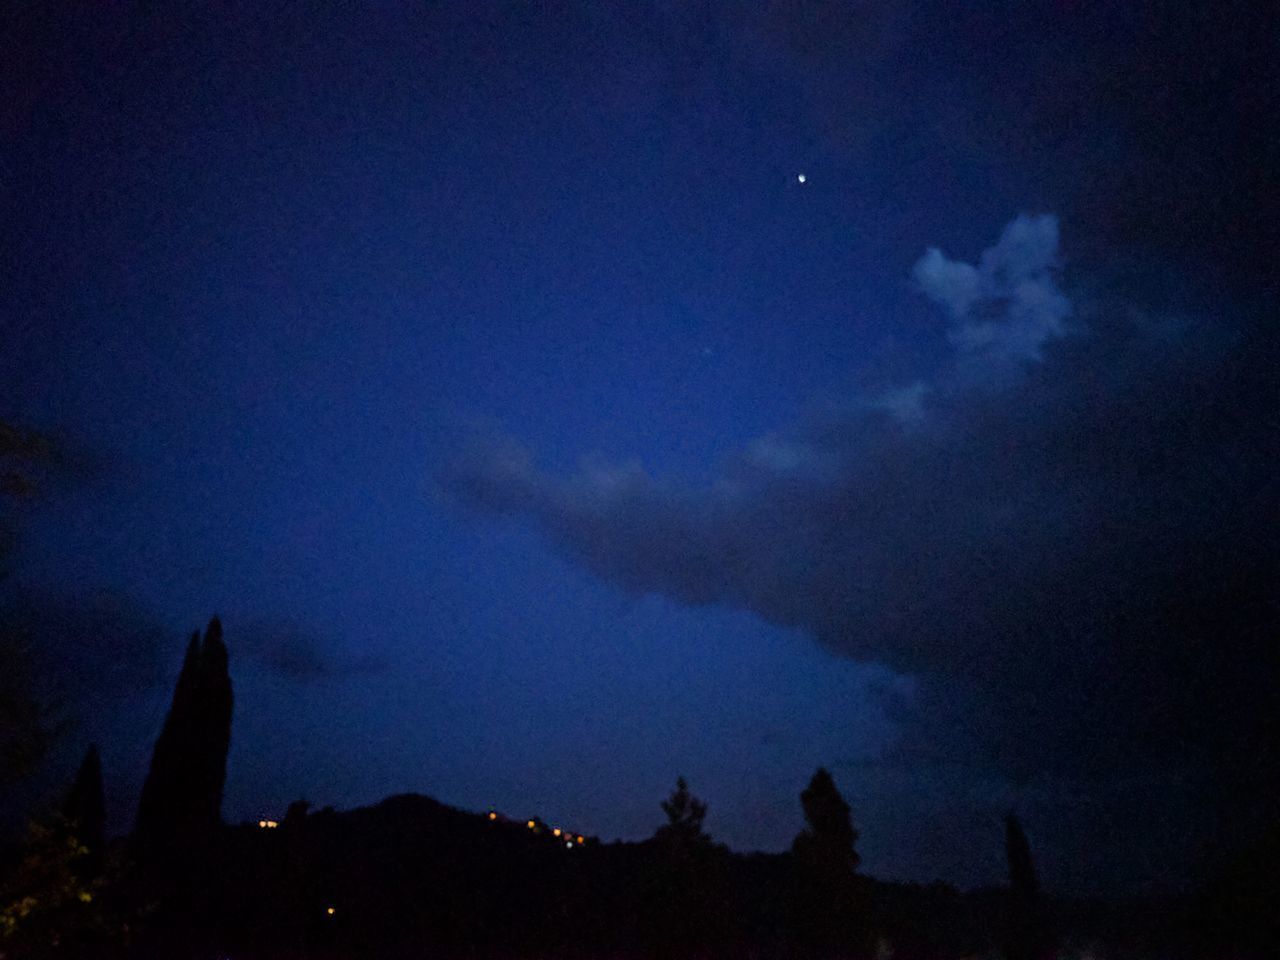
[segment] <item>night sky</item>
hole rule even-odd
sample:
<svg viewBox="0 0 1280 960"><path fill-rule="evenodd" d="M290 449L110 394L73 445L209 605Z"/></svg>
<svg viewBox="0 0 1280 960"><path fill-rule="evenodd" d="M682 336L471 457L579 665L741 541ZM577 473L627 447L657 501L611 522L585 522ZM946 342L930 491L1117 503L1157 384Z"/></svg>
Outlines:
<svg viewBox="0 0 1280 960"><path fill-rule="evenodd" d="M59 453L33 496L4 506L14 535L4 601L42 637L38 653L69 730L49 772L98 738L115 826L127 829L188 633L217 612L225 623L237 703L223 815L231 821L279 813L296 797L347 808L402 791L564 823L608 839L650 836L677 774L709 803L708 831L736 849L785 850L802 823L797 796L817 765L828 765L853 809L865 871L884 878L990 883L1003 877L1002 814L1017 809L1050 888L1109 891L1187 883L1213 848L1251 830L1276 782L1278 349L1276 284L1279 33L1258 4L1230 5L1056 3L520 3L238 4L13 4L0 21L0 420L53 437Z"/></svg>

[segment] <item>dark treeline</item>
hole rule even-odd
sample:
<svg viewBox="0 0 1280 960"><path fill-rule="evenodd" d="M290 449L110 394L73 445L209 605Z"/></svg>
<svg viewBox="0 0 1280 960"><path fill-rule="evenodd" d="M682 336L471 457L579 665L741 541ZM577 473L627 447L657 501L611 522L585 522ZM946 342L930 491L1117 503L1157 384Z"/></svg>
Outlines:
<svg viewBox="0 0 1280 960"><path fill-rule="evenodd" d="M97 750L91 746L59 809L32 825L25 843L9 854L0 886L0 957L281 958L597 958L932 958L995 957L1022 960L1056 957L1262 957L1275 941L1276 845L1252 848L1225 868L1210 889L1175 902L1065 902L1041 892L1027 835L1012 811L1006 819L1007 887L962 893L947 885L888 884L860 874L854 815L828 770L818 769L796 799L805 824L786 854L739 854L716 842L704 829L707 808L682 777L655 810L665 815L647 841L606 843L534 819L513 821L496 812L468 813L416 794L391 797L376 806L342 812L295 803L281 820L226 826L219 811L231 731L232 691L221 625L216 619L191 638L170 709L159 734L131 836L107 843L103 835L102 773Z"/></svg>

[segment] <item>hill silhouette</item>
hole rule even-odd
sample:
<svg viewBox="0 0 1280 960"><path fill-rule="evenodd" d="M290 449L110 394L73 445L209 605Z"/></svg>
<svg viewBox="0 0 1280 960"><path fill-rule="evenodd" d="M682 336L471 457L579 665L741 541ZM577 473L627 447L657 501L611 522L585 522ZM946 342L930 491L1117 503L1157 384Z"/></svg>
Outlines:
<svg viewBox="0 0 1280 960"><path fill-rule="evenodd" d="M65 803L31 830L25 845L4 850L0 870L0 956L267 960L380 958L706 958L915 958L1096 956L1185 958L1266 956L1274 937L1275 838L1225 860L1222 869L1193 897L1114 902L1061 901L1038 889L1031 845L1012 811L1006 820L1010 886L962 893L948 884L890 884L858 873L858 827L830 772L820 768L796 798L805 823L786 853L736 853L704 832L705 806L682 776L665 802L654 798L655 832L644 842L602 841L579 824L559 824L503 811L468 812L419 794L398 794L371 806L339 811L295 801L283 815L227 826L219 812L232 709L228 655L215 617L201 642L195 634L153 757L134 835L104 845L102 838L102 779L96 750L91 748Z"/></svg>

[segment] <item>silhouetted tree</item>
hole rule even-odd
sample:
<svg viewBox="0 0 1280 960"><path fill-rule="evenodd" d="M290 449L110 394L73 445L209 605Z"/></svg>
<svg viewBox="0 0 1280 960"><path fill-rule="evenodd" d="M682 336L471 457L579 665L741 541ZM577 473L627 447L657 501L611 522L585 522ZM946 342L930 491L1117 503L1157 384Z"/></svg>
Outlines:
<svg viewBox="0 0 1280 960"><path fill-rule="evenodd" d="M200 640L198 631L191 636L169 710L154 748L152 759L140 798L135 835L143 858L180 836L192 816L190 794L198 778L195 754L198 738L198 726L195 694L200 657Z"/></svg>
<svg viewBox="0 0 1280 960"><path fill-rule="evenodd" d="M202 648L197 690L200 741L196 756L200 759L200 776L197 792L197 814L203 822L216 825L221 823L221 803L226 774L226 763L229 750L233 704L233 695L228 669L228 652L222 637L222 627L219 619L214 616L207 627Z"/></svg>
<svg viewBox="0 0 1280 960"><path fill-rule="evenodd" d="M676 788L667 800L663 801L661 806L668 819L667 823L658 828L654 838L662 842L697 843L710 842L703 830L703 823L707 810L706 804L701 801L690 792L686 781L682 776L677 778Z"/></svg>
<svg viewBox="0 0 1280 960"><path fill-rule="evenodd" d="M20 858L0 888L0 956L61 957L100 956L113 937L116 918L105 908L103 893L109 883L103 878L104 846L104 810L100 760L96 746L89 747L59 812L29 823Z"/></svg>
<svg viewBox="0 0 1280 960"><path fill-rule="evenodd" d="M24 843L22 859L7 875L0 891L0 952L13 957L75 956L83 941L97 939L103 932L99 881L83 881L80 869L85 849L63 818L56 816L43 823L30 822Z"/></svg>
<svg viewBox="0 0 1280 960"><path fill-rule="evenodd" d="M1035 960L1042 952L1044 941L1043 919L1041 913L1039 886L1033 864L1028 840L1016 815L1011 811L1005 818L1006 846L1010 880L1007 908L1007 933L1006 954L1009 960Z"/></svg>
<svg viewBox="0 0 1280 960"><path fill-rule="evenodd" d="M686 955L699 952L724 939L726 931L728 884L723 862L725 850L714 843L702 827L708 806L692 794L685 779L679 776L674 792L661 805L668 821L656 830L653 840L655 857L647 899L653 932L659 952L665 955Z"/></svg>
<svg viewBox="0 0 1280 960"><path fill-rule="evenodd" d="M96 745L90 745L81 764L75 780L64 802L63 815L70 831L77 839L83 850L77 864L77 874L83 882L101 874L105 844L105 811L100 757Z"/></svg>
<svg viewBox="0 0 1280 960"><path fill-rule="evenodd" d="M1280 912L1275 908L1280 896L1280 817L1247 841L1231 845L1219 856L1197 892L1194 903L1198 947L1204 956L1214 949L1222 955L1249 957L1271 955L1280 941Z"/></svg>
<svg viewBox="0 0 1280 960"><path fill-rule="evenodd" d="M230 736L232 692L228 671L228 659L219 619L211 619L202 644L198 632L192 635L174 693L172 704L157 742L141 796L134 838L140 859L154 864L161 860L171 861L193 857L221 823L220 807Z"/></svg>
<svg viewBox="0 0 1280 960"><path fill-rule="evenodd" d="M852 875L860 863L860 857L854 848L859 835L852 823L851 809L839 792L830 773L824 768L819 768L801 795L801 804L808 827L795 838L792 850L804 858L822 862L830 869L842 875Z"/></svg>
<svg viewBox="0 0 1280 960"><path fill-rule="evenodd" d="M817 952L864 950L868 931L866 900L855 872L861 860L855 849L858 833L852 824L851 809L839 792L831 775L825 768L818 768L800 798L808 828L796 836L792 846L795 917L801 941Z"/></svg>

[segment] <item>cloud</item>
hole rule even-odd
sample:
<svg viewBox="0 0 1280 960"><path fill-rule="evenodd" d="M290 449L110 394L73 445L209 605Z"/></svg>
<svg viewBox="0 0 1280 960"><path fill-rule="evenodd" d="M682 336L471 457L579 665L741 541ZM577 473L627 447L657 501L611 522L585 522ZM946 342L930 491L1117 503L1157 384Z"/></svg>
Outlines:
<svg viewBox="0 0 1280 960"><path fill-rule="evenodd" d="M1069 301L1058 288L1055 274L1059 266L1057 218L1051 215L1021 216L1010 222L996 244L983 253L977 266L947 258L940 250L931 247L916 264L913 273L921 289L930 299L947 308L955 322L948 336L964 362L978 362L1001 371L1016 363L1041 360L1045 343L1066 334L1065 322L1073 310Z"/></svg>
<svg viewBox="0 0 1280 960"><path fill-rule="evenodd" d="M30 668L34 695L71 721L158 684L164 679L162 650L172 640L156 615L130 598L104 590L76 598L40 591L18 590L0 608L0 634L22 653Z"/></svg>
<svg viewBox="0 0 1280 960"><path fill-rule="evenodd" d="M335 651L332 644L302 624L286 619L258 619L250 622L237 632L236 649L247 660L258 664L279 675L301 681L316 680L333 676L347 676L380 671L385 665L373 655L353 655Z"/></svg>
<svg viewBox="0 0 1280 960"><path fill-rule="evenodd" d="M105 591L78 598L27 590L9 590L0 602L0 781L8 788L18 785L35 794L14 791L0 803L0 825L36 795L43 764L50 753L81 738L103 735L112 718L124 711L136 711L163 679L161 652L168 633L148 610L130 599Z"/></svg>
<svg viewBox="0 0 1280 960"><path fill-rule="evenodd" d="M887 411L904 422L920 421L925 415L925 402L929 393L929 386L922 381L916 381L907 386L893 388L883 392L871 402L870 407Z"/></svg>
<svg viewBox="0 0 1280 960"><path fill-rule="evenodd" d="M1217 772L1219 784L1261 778L1276 758L1275 728L1269 717L1277 678L1277 545L1272 476L1277 456L1276 336L1263 323L1221 315L1192 323L1152 322L1123 302L1101 302L1069 329L1072 305L1058 287L1058 230L1053 217L1018 217L974 266L928 251L914 270L922 291L953 317L954 366L926 386L907 387L914 415L904 419L883 402L854 404L843 414L764 436L723 465L715 481L698 487L652 477L637 462L613 469L593 463L566 477L541 471L528 451L506 437L475 441L447 465L440 482L457 501L482 510L526 517L574 562L628 591L749 609L771 623L804 629L830 651L920 677L920 694L902 712L920 748L951 751L1014 777L1111 777L1140 767L1173 763ZM974 360L1005 369L998 383L972 377Z"/></svg>
<svg viewBox="0 0 1280 960"><path fill-rule="evenodd" d="M31 496L39 486L35 474L42 473L59 458L57 447L51 439L37 432L24 430L0 418L0 494L19 498Z"/></svg>
<svg viewBox="0 0 1280 960"><path fill-rule="evenodd" d="M950 260L936 248L929 248L926 253L915 265L914 274L922 290L935 301L949 308L954 317L961 318L967 315L971 307L980 298L982 285L977 269L969 264Z"/></svg>

